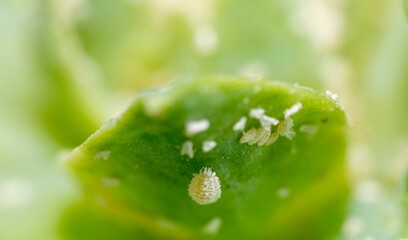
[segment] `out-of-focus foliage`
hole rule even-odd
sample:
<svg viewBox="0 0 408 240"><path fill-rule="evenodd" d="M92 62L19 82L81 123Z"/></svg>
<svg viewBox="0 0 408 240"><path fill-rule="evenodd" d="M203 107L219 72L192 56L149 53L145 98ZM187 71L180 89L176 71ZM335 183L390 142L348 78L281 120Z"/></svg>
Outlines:
<svg viewBox="0 0 408 240"><path fill-rule="evenodd" d="M263 75L267 78L310 86L322 91L329 89L338 94L351 122L351 145L348 157L349 175L353 188L346 220L338 239L362 239L369 237L384 239L406 238L408 233L400 233L401 229L408 229L401 216L407 211L401 201L404 179L407 169L408 129L406 123L408 119L408 82L408 48L407 24L403 13L407 6L407 1L371 0L286 0L265 1L223 0L219 1L155 0L148 1L128 0L109 1L105 0L1 0L0 8L0 239L55 239L56 225L65 206L74 199L78 191L70 178L63 173L56 162L61 150L79 145L107 119L124 108L137 91L185 76L193 78L208 74Z"/></svg>

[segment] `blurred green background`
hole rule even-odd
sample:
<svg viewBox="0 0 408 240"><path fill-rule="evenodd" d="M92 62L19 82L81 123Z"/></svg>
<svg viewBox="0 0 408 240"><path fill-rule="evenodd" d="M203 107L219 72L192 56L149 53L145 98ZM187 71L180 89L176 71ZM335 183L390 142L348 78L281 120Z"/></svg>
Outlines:
<svg viewBox="0 0 408 240"><path fill-rule="evenodd" d="M337 94L349 117L351 142L348 155L349 175L353 190L348 215L338 239L389 239L408 238L408 224L404 224L405 207L403 202L405 183L404 176L408 167L408 43L408 30L403 11L403 3L396 0L268 0L251 1L237 0L87 0L0 0L0 239L57 239L58 220L63 210L80 195L74 180L61 167L60 161L67 152L80 144L104 122L114 115L125 109L137 92L180 78L192 78L209 75L263 76L270 79L313 87L322 92L329 90Z"/></svg>

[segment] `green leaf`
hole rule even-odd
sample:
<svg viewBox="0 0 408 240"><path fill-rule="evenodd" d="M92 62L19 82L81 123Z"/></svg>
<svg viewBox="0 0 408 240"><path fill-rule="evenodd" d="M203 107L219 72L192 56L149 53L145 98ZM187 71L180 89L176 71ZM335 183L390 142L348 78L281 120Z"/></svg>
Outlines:
<svg viewBox="0 0 408 240"><path fill-rule="evenodd" d="M404 10L406 14L407 17L408 15L408 0L403 0Z"/></svg>
<svg viewBox="0 0 408 240"><path fill-rule="evenodd" d="M242 238L247 239L327 239L337 233L343 220L348 190L344 166L346 141L344 113L334 100L308 88L261 80L216 78L209 78L193 81L178 81L168 87L141 94L128 110L110 121L73 152L66 162L75 173L84 187L85 196L79 206L68 210L61 223L61 235L67 239L90 239L85 230L99 232L99 239L122 239L125 231L128 239L143 236L155 239L165 238L176 239L206 238L210 235L222 239ZM211 168L221 183L221 197L213 203L205 205L197 204L189 195L188 187L194 175L204 168ZM266 122L249 116L251 110L262 108L265 115L278 119L280 123L270 128L271 135L278 135L277 140L270 145L254 140L254 144L243 143L243 134L247 138L252 129L268 129ZM245 131L233 130L235 124L243 117L247 118ZM204 141L215 141L217 146L207 152L203 151ZM285 111L294 106L302 107L285 118ZM186 131L186 124L201 121L201 125ZM193 153L182 147L188 140L193 144ZM205 120L209 123L207 130Z"/></svg>

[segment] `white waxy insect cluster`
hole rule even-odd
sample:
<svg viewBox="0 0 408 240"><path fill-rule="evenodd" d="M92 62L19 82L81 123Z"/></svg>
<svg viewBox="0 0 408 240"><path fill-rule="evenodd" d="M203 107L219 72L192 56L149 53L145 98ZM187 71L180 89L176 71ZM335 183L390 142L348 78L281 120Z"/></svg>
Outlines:
<svg viewBox="0 0 408 240"><path fill-rule="evenodd" d="M258 146L269 145L273 143L277 140L279 136L284 136L288 138L288 139L292 139L295 135L292 129L293 125L294 125L291 116L295 114L302 108L302 104L299 101L284 111L284 119L280 120L280 121L272 117L265 115L265 110L261 108L250 109L249 116L257 119L260 121L261 127L257 128L252 128L245 132L243 134L240 140L240 144L246 143L250 145L257 144ZM271 126L276 126L276 129L273 131Z"/></svg>
<svg viewBox="0 0 408 240"><path fill-rule="evenodd" d="M191 198L200 205L204 205L213 203L217 201L221 196L221 187L219 179L213 171L209 168L204 168L197 174L193 174L193 178L189 186L188 191Z"/></svg>
<svg viewBox="0 0 408 240"><path fill-rule="evenodd" d="M210 125L210 122L206 119L200 119L198 120L190 121L186 122L185 127L185 133L187 137L191 137L197 134L205 131L209 129ZM183 143L181 147L181 155L187 155L191 160L194 156L193 142L189 140ZM218 144L214 141L205 141L203 142L203 146L202 148L203 152L208 152L212 150Z"/></svg>

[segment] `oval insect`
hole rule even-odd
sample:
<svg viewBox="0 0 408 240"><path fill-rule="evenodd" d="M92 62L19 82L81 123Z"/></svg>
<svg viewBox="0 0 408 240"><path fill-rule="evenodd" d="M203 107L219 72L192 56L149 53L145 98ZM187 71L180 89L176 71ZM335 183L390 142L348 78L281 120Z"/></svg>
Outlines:
<svg viewBox="0 0 408 240"><path fill-rule="evenodd" d="M219 179L213 171L209 168L202 168L198 174L193 174L193 177L188 189L189 194L194 201L201 205L211 204L217 201L221 196L221 185Z"/></svg>

